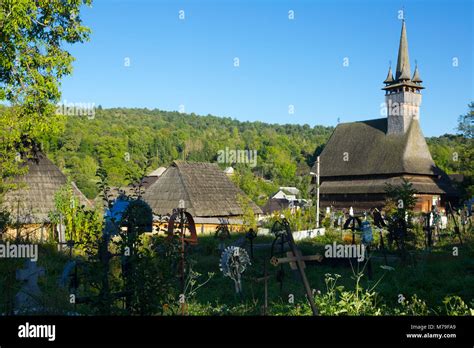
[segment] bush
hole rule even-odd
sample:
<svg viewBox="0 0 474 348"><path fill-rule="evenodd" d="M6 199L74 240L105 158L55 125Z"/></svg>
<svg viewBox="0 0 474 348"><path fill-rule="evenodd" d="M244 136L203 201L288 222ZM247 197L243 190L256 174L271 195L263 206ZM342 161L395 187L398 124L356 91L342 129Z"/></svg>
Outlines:
<svg viewBox="0 0 474 348"><path fill-rule="evenodd" d="M404 300L400 303L400 307L394 308L394 315L413 315L411 316L417 315L424 316L432 314L430 310L424 301L418 298L416 294L411 297L411 300Z"/></svg>
<svg viewBox="0 0 474 348"><path fill-rule="evenodd" d="M443 300L443 304L445 305L445 314L451 316L459 316L474 315L474 310L473 308L469 308L459 296L448 296Z"/></svg>
<svg viewBox="0 0 474 348"><path fill-rule="evenodd" d="M344 286L336 284L341 275L333 274L325 274L326 294L316 297L316 305L321 315L382 315L384 311L385 307L378 304L377 293L372 289L364 289L359 285L359 281L362 276L360 273L356 277L356 287L355 291L345 290Z"/></svg>

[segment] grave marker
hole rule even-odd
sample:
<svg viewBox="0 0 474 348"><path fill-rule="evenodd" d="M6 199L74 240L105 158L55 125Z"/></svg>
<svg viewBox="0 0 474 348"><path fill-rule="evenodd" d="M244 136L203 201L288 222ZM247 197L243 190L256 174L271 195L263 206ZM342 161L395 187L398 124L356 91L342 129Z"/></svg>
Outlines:
<svg viewBox="0 0 474 348"><path fill-rule="evenodd" d="M16 271L16 279L24 282L20 290L15 297L15 307L20 309L21 308L31 308L39 304L38 299L41 295L41 291L38 285L38 276L45 276L45 268L37 266L37 262L34 262L29 259L25 263L25 269L21 269Z"/></svg>

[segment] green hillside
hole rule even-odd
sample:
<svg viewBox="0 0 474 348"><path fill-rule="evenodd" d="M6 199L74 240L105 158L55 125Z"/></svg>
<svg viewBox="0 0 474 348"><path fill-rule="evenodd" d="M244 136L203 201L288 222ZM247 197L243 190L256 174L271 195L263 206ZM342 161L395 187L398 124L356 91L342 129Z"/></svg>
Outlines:
<svg viewBox="0 0 474 348"><path fill-rule="evenodd" d="M148 172L160 166L167 166L174 160L217 162L219 151L232 150L256 150L258 155L256 166L241 163L235 166L239 174L234 178L244 190L255 200L260 202L279 185L295 185L306 191L310 178L308 174L315 157L315 151L325 143L332 132L332 127L300 125L280 125L257 122L242 122L228 118L143 109L103 109L99 107L93 119L82 116L67 116L63 134L59 137L43 139L43 147L51 158L71 177L89 198L95 197L97 193L95 184L96 180L95 173L100 163L109 173L110 184L116 186L126 186L129 177L139 175L149 158ZM221 163L222 169L231 164Z"/></svg>
<svg viewBox="0 0 474 348"><path fill-rule="evenodd" d="M281 125L258 122L243 122L228 118L143 109L129 109L125 108L103 109L99 106L94 117L78 116L68 116L65 121L64 132L58 137L43 139L43 147L56 164L68 174L89 198L94 198L97 194L95 173L100 163L109 172L110 184L114 186L126 186L132 178L151 171L159 166L168 166L173 160L180 159L195 161L217 162L219 151L232 150L257 150L258 160L255 167L245 164L236 164L237 174L234 178L238 185L258 203L263 204L268 196L280 185L290 185L299 187L305 196L310 181L309 172L317 154L322 148L332 132L332 127L301 125ZM463 159L461 155L465 152L465 140L462 136L446 134L440 137L427 138L433 158L438 166L449 173L463 172ZM223 169L230 163L220 163Z"/></svg>

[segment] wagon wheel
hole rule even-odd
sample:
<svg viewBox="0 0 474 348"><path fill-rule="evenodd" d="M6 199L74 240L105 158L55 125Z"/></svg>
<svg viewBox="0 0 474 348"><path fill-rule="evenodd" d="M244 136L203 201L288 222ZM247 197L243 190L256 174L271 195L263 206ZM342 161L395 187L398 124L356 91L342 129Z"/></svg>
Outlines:
<svg viewBox="0 0 474 348"><path fill-rule="evenodd" d="M176 236L181 240L188 245L196 245L198 242L195 224L193 218L191 214L181 209L179 209L171 215L169 219L167 233L169 240Z"/></svg>

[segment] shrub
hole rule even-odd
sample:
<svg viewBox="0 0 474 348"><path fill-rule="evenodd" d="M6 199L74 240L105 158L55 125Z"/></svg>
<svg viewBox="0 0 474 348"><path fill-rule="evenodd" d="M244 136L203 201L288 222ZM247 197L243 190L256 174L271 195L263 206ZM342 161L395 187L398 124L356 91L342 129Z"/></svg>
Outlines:
<svg viewBox="0 0 474 348"><path fill-rule="evenodd" d="M449 316L459 316L474 315L474 310L473 308L469 308L459 296L446 296L442 303L445 305L444 311L445 309L445 314Z"/></svg>

